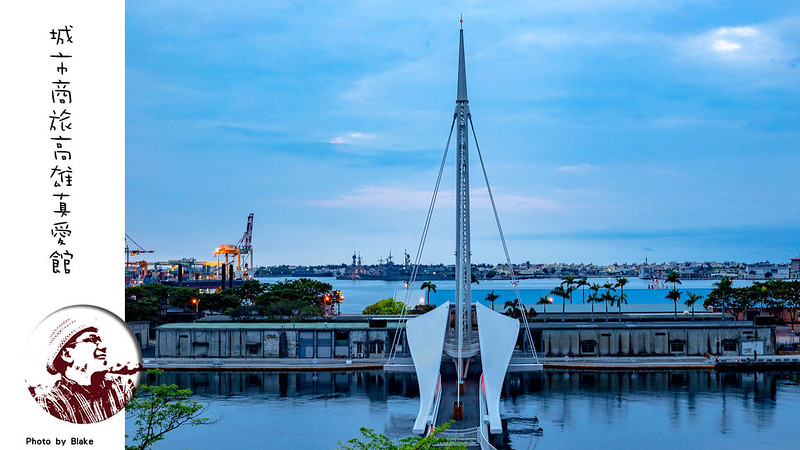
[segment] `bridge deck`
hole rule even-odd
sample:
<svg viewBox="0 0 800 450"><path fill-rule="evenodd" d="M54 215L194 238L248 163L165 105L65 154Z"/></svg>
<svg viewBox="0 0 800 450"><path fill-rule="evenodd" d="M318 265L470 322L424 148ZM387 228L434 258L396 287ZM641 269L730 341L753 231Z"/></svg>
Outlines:
<svg viewBox="0 0 800 450"><path fill-rule="evenodd" d="M455 421L449 428L449 430L457 430L473 428L477 427L480 423L479 398L479 388L480 374L470 371L465 382L465 394L460 397L463 404L463 420ZM453 373L442 372L442 395L436 425L437 427L444 423L453 420L453 406L457 399L457 376Z"/></svg>

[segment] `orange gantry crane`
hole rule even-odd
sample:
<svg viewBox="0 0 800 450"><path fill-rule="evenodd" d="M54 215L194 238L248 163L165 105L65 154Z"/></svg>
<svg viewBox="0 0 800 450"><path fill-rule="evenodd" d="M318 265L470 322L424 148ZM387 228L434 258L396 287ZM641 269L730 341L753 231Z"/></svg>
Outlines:
<svg viewBox="0 0 800 450"><path fill-rule="evenodd" d="M254 214L250 213L248 217L246 228L243 236L236 245L226 244L222 244L214 252L214 256L225 255L225 266L227 267L229 263L229 258L235 256L236 258L236 271L244 271L245 277L248 270L253 267L253 259L252 236ZM242 266L242 256L245 256L245 262ZM247 261L247 256L249 256L249 264Z"/></svg>
<svg viewBox="0 0 800 450"><path fill-rule="evenodd" d="M150 250L146 250L142 247L126 234L125 235L125 242L126 264L126 272L134 273L129 266L138 266L138 280L141 281L146 276L148 263L144 260L140 261L131 262L129 257L145 253L153 253L154 251ZM129 243L129 242L135 246L135 249ZM133 282L133 278L131 275L131 282Z"/></svg>

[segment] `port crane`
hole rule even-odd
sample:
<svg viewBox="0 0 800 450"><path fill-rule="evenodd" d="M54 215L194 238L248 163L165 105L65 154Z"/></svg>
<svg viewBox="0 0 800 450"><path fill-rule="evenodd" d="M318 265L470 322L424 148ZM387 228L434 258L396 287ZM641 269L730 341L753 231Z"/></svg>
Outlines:
<svg viewBox="0 0 800 450"><path fill-rule="evenodd" d="M236 257L236 271L244 270L245 272L249 269L253 267L253 259L252 236L254 214L250 212L247 222L246 229L242 237L236 245L224 244L220 245L214 252L214 256L225 255L225 266L227 267L230 263L229 258ZM245 255L245 263L243 267L242 263L242 256ZM246 260L249 255L249 264Z"/></svg>
<svg viewBox="0 0 800 450"><path fill-rule="evenodd" d="M130 266L138 266L139 270L139 278L143 279L146 274L147 266L147 262L143 260L139 261L131 262L130 257L145 253L153 253L153 250L146 250L142 247L126 234L125 235L125 242L126 264L126 271L130 271ZM135 246L134 249L129 243L129 242Z"/></svg>

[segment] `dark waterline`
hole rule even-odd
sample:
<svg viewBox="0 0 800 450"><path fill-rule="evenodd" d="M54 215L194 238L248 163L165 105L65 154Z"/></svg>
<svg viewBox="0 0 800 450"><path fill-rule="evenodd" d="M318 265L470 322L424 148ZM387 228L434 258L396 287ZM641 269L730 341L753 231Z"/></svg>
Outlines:
<svg viewBox="0 0 800 450"><path fill-rule="evenodd" d="M549 372L507 376L500 404L506 430L503 437L507 448L713 448L796 448L795 426L800 408L800 373L722 373L699 371L600 373L592 372ZM194 399L208 405L207 416L221 419L211 426L185 427L172 432L155 449L287 448L334 449L338 442L359 436L358 429L365 425L396 440L409 434L418 408L418 390L414 375L367 371L342 373L202 372L172 372L146 376L146 383L174 383L195 392ZM133 434L132 421L128 419L126 433Z"/></svg>

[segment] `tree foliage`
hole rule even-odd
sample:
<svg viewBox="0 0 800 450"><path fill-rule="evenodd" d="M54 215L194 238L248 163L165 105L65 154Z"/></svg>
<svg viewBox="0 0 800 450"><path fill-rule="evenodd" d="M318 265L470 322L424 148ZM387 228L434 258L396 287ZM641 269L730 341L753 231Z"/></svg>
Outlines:
<svg viewBox="0 0 800 450"><path fill-rule="evenodd" d="M451 450L462 449L466 450L466 445L452 438L444 436L440 436L441 432L448 428L452 422L448 422L436 428L426 436L413 436L400 439L397 444L384 434L378 433L371 429L363 427L359 430L364 439L353 438L344 443L340 441L338 443L340 450L423 450L446 449Z"/></svg>
<svg viewBox="0 0 800 450"><path fill-rule="evenodd" d="M386 298L368 306L362 311L362 314L369 315L397 315L402 314L405 308L405 304L401 301L396 300L392 298Z"/></svg>
<svg viewBox="0 0 800 450"><path fill-rule="evenodd" d="M164 439L165 434L187 424L192 426L210 424L215 422L204 416L206 408L203 404L189 399L192 394L191 389L178 389L178 386L173 384L169 385L163 384L157 386L153 385L141 384L125 409L127 418L134 418L134 423L137 428L132 440L135 445L126 445L126 450L144 450L149 448L155 443ZM152 370L151 373L160 373L160 370Z"/></svg>
<svg viewBox="0 0 800 450"><path fill-rule="evenodd" d="M196 307L201 311L229 314L235 320L262 320L266 317L273 318L290 318L319 316L324 314L323 304L326 297L337 301L343 297L328 283L305 278L277 282L272 284L263 284L255 280L246 280L242 285L212 293L201 293L196 289L184 287L172 287L159 284L151 284L126 288L126 321L144 320L156 322L160 321L160 308L163 301L172 306L182 308L188 312L193 312ZM192 300L198 299L197 306Z"/></svg>
<svg viewBox="0 0 800 450"><path fill-rule="evenodd" d="M125 288L125 306L126 310L125 317L126 321L149 321L158 322L160 315L161 302L168 300L171 287L159 284L149 284L145 285Z"/></svg>
<svg viewBox="0 0 800 450"><path fill-rule="evenodd" d="M485 300L491 303L491 309L494 310L494 302L500 297L493 291L490 292L486 294Z"/></svg>
<svg viewBox="0 0 800 450"><path fill-rule="evenodd" d="M520 301L516 297L515 299L506 301L504 305L505 312L503 314L513 318L522 319L522 310L520 306Z"/></svg>
<svg viewBox="0 0 800 450"><path fill-rule="evenodd" d="M433 283L431 281L427 281L422 283L420 289L427 289L426 294L426 304L429 304L430 293L432 290L435 294L436 290L437 286Z"/></svg>
<svg viewBox="0 0 800 450"><path fill-rule="evenodd" d="M733 287L730 280L723 278L715 286L703 303L704 307L720 308L726 313L730 313L736 318L743 313L758 308L763 315L764 311L776 316L784 312L789 314L790 321L794 322L797 318L798 309L800 305L800 281L769 280L762 282L754 282L751 286Z"/></svg>

